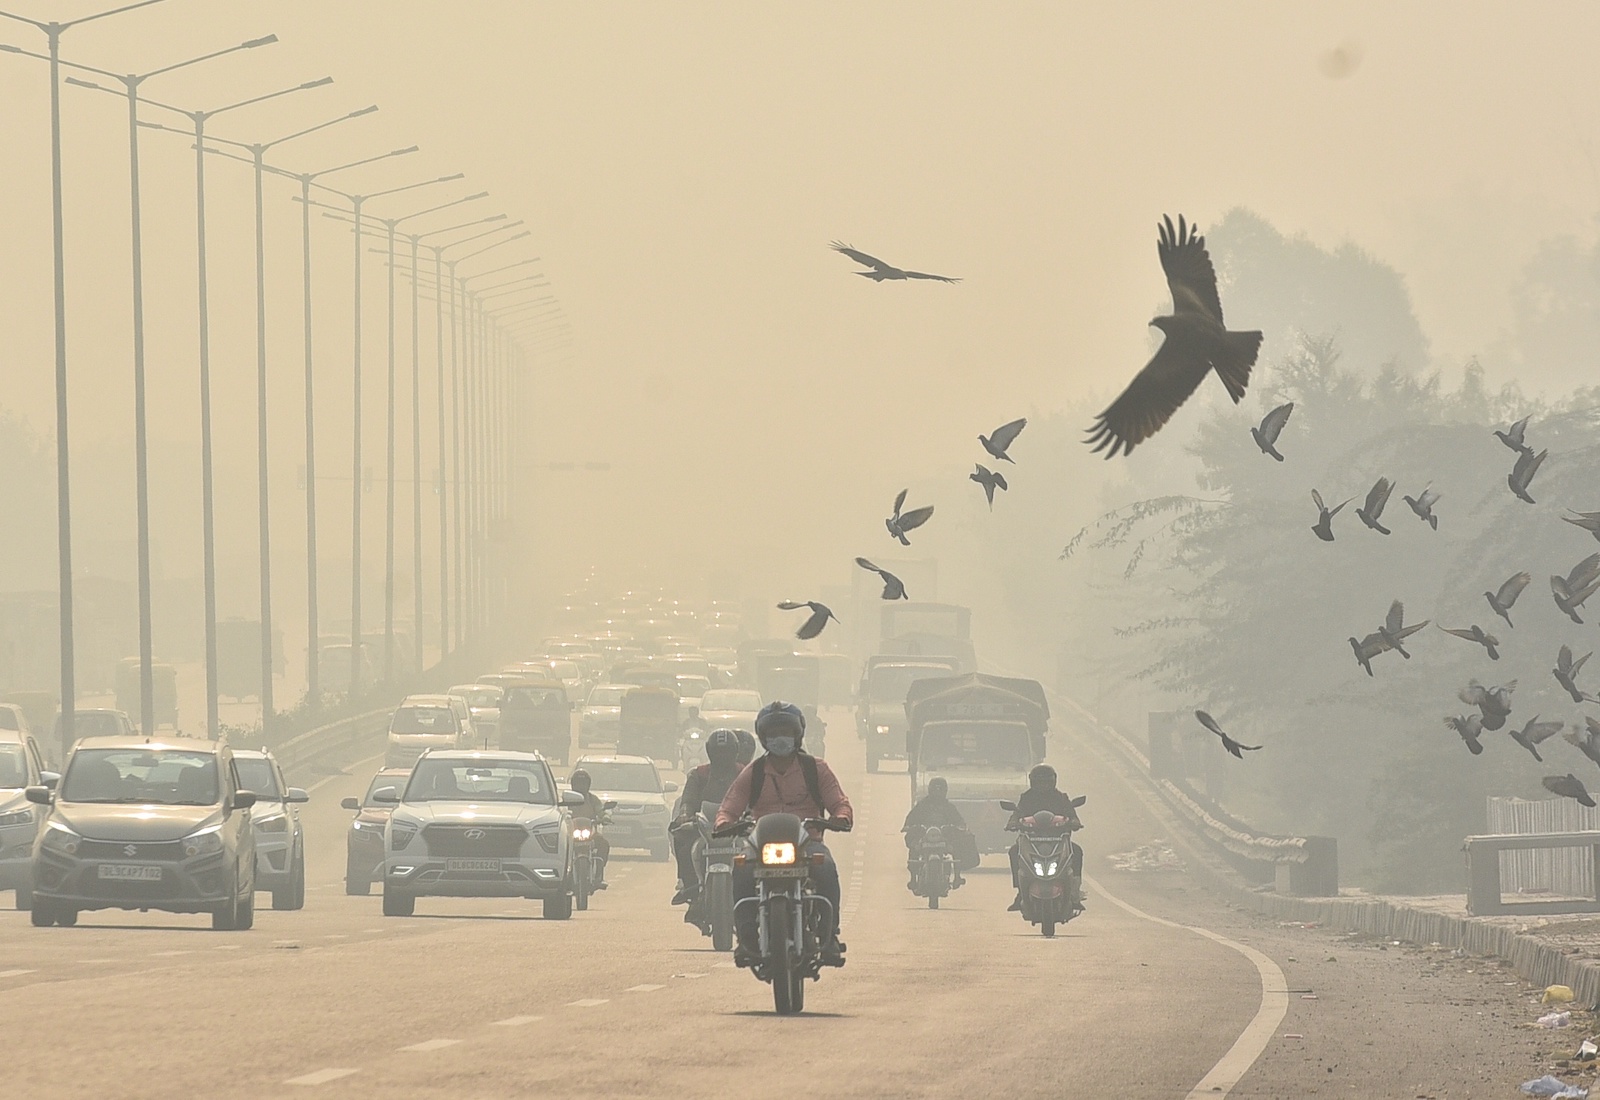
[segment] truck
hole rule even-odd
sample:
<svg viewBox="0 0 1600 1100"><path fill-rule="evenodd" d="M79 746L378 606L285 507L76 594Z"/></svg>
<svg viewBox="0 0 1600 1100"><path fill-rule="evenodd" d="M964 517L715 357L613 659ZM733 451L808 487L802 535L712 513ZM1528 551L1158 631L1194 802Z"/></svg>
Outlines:
<svg viewBox="0 0 1600 1100"><path fill-rule="evenodd" d="M970 635L971 609L958 605L929 602L888 601L880 609L880 637L877 647L878 654L912 657L951 658L960 674L976 672L977 665Z"/></svg>
<svg viewBox="0 0 1600 1100"><path fill-rule="evenodd" d="M864 745L867 771L876 774L883 759L903 757L907 730L906 694L913 683L921 680L948 678L958 674L957 662L948 658L924 658L893 655L877 655L867 659L857 697L857 728Z"/></svg>
<svg viewBox="0 0 1600 1100"><path fill-rule="evenodd" d="M1045 757L1049 710L1043 687L1037 681L973 673L968 675L920 679L910 685L905 702L907 760L914 798L923 797L932 778L943 777L948 783L950 800L961 811L981 853L1002 852L1010 846L1004 827L1009 816L999 805L1000 799L1013 799L1028 785L1027 772Z"/></svg>

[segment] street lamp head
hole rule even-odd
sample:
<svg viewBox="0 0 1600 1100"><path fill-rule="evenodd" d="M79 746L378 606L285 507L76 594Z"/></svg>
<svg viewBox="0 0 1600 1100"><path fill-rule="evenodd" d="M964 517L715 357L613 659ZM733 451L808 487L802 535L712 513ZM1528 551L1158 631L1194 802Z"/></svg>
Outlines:
<svg viewBox="0 0 1600 1100"><path fill-rule="evenodd" d="M335 79L330 76L326 76L317 80L306 82L299 85L297 90L307 90L327 85L333 83Z"/></svg>
<svg viewBox="0 0 1600 1100"><path fill-rule="evenodd" d="M393 150L385 155L392 156L403 155L419 151L420 146L414 145L409 147Z"/></svg>
<svg viewBox="0 0 1600 1100"><path fill-rule="evenodd" d="M460 200L461 202L472 201L488 197L489 193L488 191L483 191L467 196Z"/></svg>
<svg viewBox="0 0 1600 1100"><path fill-rule="evenodd" d="M441 182L450 182L464 178L465 173L459 172L451 175L439 177L432 182L438 183Z"/></svg>
<svg viewBox="0 0 1600 1100"><path fill-rule="evenodd" d="M111 92L113 90L97 83L89 81L73 76L68 76L64 78L66 83L91 89L106 92Z"/></svg>
<svg viewBox="0 0 1600 1100"><path fill-rule="evenodd" d="M374 104L351 112L345 117L350 118L357 118L375 112L379 109L378 105Z"/></svg>
<svg viewBox="0 0 1600 1100"><path fill-rule="evenodd" d="M279 40L275 34L270 34L264 37L249 40L241 44L240 49L249 49L276 43Z"/></svg>

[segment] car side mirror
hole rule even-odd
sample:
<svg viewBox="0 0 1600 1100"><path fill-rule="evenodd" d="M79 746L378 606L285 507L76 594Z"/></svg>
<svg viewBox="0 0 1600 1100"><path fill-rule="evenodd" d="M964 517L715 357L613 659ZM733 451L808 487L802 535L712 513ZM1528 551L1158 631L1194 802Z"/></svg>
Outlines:
<svg viewBox="0 0 1600 1100"><path fill-rule="evenodd" d="M604 810L608 811L617 808L618 802L614 800L605 800L602 805Z"/></svg>
<svg viewBox="0 0 1600 1100"><path fill-rule="evenodd" d="M1017 804L1014 802L1005 800L1001 800L999 804L1001 808L1007 811L1015 812L1017 809Z"/></svg>
<svg viewBox="0 0 1600 1100"><path fill-rule="evenodd" d="M1087 795L1071 799L1070 804L1075 808L1083 806L1087 800Z"/></svg>
<svg viewBox="0 0 1600 1100"><path fill-rule="evenodd" d="M52 771L46 770L40 773L41 784L48 789L54 790L59 783L61 777L60 773Z"/></svg>
<svg viewBox="0 0 1600 1100"><path fill-rule="evenodd" d="M393 805L398 804L400 800L399 791L394 786L377 789L371 796L371 800L376 803Z"/></svg>
<svg viewBox="0 0 1600 1100"><path fill-rule="evenodd" d="M343 809L351 811L359 811L361 807L360 800L354 796L347 796L342 799L340 804Z"/></svg>
<svg viewBox="0 0 1600 1100"><path fill-rule="evenodd" d="M671 793L676 792L680 789L678 784L674 781L669 781L664 784L664 791L667 793Z"/></svg>
<svg viewBox="0 0 1600 1100"><path fill-rule="evenodd" d="M309 803L309 794L306 790L296 787L289 787L285 801L288 803Z"/></svg>
<svg viewBox="0 0 1600 1100"><path fill-rule="evenodd" d="M53 801L52 791L47 786L29 786L24 792L26 800L31 803L47 806Z"/></svg>
<svg viewBox="0 0 1600 1100"><path fill-rule="evenodd" d="M232 809L247 809L254 806L258 800L255 792L246 790L238 790L233 793L232 800Z"/></svg>
<svg viewBox="0 0 1600 1100"><path fill-rule="evenodd" d="M583 807L586 803L585 797L581 794L575 791L569 789L561 792L560 801L560 805L565 808L578 808Z"/></svg>

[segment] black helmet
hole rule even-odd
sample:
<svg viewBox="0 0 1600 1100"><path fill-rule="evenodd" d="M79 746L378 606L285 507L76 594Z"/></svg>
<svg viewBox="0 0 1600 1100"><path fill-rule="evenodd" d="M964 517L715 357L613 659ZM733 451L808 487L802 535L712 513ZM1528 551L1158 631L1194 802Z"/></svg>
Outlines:
<svg viewBox="0 0 1600 1100"><path fill-rule="evenodd" d="M791 703L775 700L762 708L756 719L756 735L764 744L770 734L792 734L798 740L803 738L806 723L804 714L799 707Z"/></svg>
<svg viewBox="0 0 1600 1100"><path fill-rule="evenodd" d="M929 796L939 799L945 799L948 795L948 781L943 777L935 777L929 781L927 792Z"/></svg>
<svg viewBox="0 0 1600 1100"><path fill-rule="evenodd" d="M583 794L588 794L592 786L592 780L588 772L581 768L573 770L569 778L569 785L573 790Z"/></svg>
<svg viewBox="0 0 1600 1100"><path fill-rule="evenodd" d="M705 742L705 751L708 759L713 763L734 761L737 757L740 749L740 741L735 731L727 728L720 728L710 733Z"/></svg>
<svg viewBox="0 0 1600 1100"><path fill-rule="evenodd" d="M1028 774L1029 783L1032 788L1040 790L1046 790L1055 789L1057 784L1057 772L1053 767L1047 764L1041 763L1032 768Z"/></svg>

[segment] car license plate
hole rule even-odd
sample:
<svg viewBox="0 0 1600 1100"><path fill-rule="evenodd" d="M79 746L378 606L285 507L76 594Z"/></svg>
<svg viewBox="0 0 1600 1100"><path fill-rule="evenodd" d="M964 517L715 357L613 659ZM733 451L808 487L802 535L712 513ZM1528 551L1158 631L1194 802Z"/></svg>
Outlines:
<svg viewBox="0 0 1600 1100"><path fill-rule="evenodd" d="M100 864L98 868L98 878L105 880L159 881L164 873L161 866L113 864Z"/></svg>
<svg viewBox="0 0 1600 1100"><path fill-rule="evenodd" d="M447 862L447 869L452 872L499 872L501 868L500 859L451 858Z"/></svg>
<svg viewBox="0 0 1600 1100"><path fill-rule="evenodd" d="M805 866L787 866L783 867L758 867L753 874L758 878L806 878L809 872L809 868Z"/></svg>

